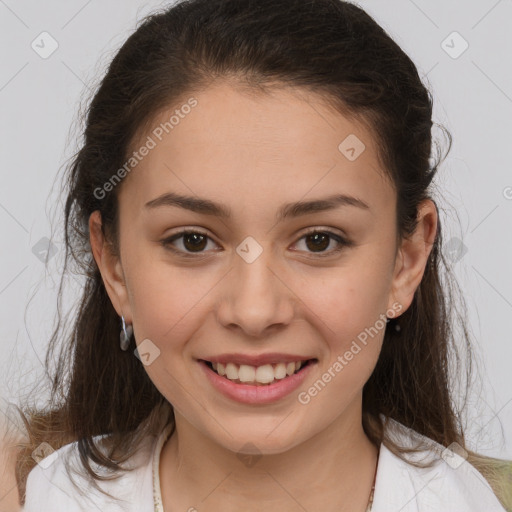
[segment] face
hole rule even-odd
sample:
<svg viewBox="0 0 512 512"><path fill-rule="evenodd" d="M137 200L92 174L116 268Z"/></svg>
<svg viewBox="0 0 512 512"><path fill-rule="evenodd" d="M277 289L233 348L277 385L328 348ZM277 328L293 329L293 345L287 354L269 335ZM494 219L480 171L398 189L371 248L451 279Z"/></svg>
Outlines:
<svg viewBox="0 0 512 512"><path fill-rule="evenodd" d="M101 247L97 213L90 217L91 243L113 306L132 326L150 378L175 409L178 425L189 424L218 444L235 451L250 442L262 453L281 453L317 435L345 415L360 414L361 393L377 362L386 326L386 316L397 316L408 307L422 274L428 251L422 236L413 244L396 247L396 195L378 162L376 144L369 131L324 105L319 97L283 88L267 95L251 95L227 83L220 83L194 96L197 102L168 133L148 133L156 143L120 186L120 259L109 259ZM283 363L308 362L294 374L283 378ZM233 380L217 374L204 361L219 363ZM175 107L154 120L154 128L172 116ZM163 195L190 196L194 201L172 201Z"/></svg>

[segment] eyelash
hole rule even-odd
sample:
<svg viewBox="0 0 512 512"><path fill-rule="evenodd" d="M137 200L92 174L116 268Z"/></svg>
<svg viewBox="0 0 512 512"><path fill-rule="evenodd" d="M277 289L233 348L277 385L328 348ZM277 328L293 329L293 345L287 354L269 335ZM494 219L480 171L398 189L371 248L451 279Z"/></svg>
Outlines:
<svg viewBox="0 0 512 512"><path fill-rule="evenodd" d="M329 230L324 230L316 228L313 228L302 235L298 240L298 241L308 236L315 234L323 234L339 243L338 247L331 251L320 253L310 253L320 258L327 257L340 252L343 248L347 248L353 246L353 242L340 235ZM171 246L172 242L189 234L197 234L205 237L211 239L206 233L196 230L188 229L190 230L183 230L161 241L161 243L164 248L187 258L197 258L206 253L204 251L195 253L178 250Z"/></svg>

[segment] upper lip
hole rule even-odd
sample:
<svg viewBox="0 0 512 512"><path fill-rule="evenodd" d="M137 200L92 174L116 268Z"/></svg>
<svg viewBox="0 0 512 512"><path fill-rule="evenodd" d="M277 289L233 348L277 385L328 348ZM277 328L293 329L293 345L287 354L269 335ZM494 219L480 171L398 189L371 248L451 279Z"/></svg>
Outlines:
<svg viewBox="0 0 512 512"><path fill-rule="evenodd" d="M313 357L293 354L277 353L270 353L257 355L253 355L234 353L229 354L223 354L202 359L206 361L225 364L230 362L238 365L261 366L267 364L272 364L293 362L300 361L306 361L310 359L316 359Z"/></svg>

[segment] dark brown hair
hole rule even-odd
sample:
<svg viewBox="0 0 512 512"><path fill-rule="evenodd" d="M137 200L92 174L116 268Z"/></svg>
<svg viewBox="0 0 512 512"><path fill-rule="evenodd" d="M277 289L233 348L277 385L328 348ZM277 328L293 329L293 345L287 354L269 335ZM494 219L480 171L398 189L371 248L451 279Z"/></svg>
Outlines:
<svg viewBox="0 0 512 512"><path fill-rule="evenodd" d="M420 78L413 62L381 27L358 6L339 0L186 0L145 18L115 55L86 112L83 144L71 162L65 185L65 273L70 272L84 276L85 282L71 333L64 336L60 316L48 348L46 365L57 362L51 373L51 402L43 410L26 406L24 414L29 440L17 460L17 476L22 503L28 471L35 464L29 454L42 440L56 448L76 440L82 464L92 478L97 478L88 461L116 470L130 457L141 439L155 429L163 414L172 423L173 409L161 395L132 351L124 352L119 349L120 320L108 296L89 244L88 219L93 211L100 210L104 234L118 252L118 185L100 199L96 194L126 162L137 140L148 132L156 116L219 80L228 80L251 91L264 92L272 87L293 87L316 93L337 111L366 125L377 140L381 164L396 189L398 242L415 230L419 202L432 196L432 182L442 158L439 146L432 143L432 96ZM441 251L441 222L422 280L408 309L386 329L380 358L363 391L363 427L370 440L377 445L382 442L402 458L407 450L386 437L382 415L396 420L446 447L455 441L466 448L461 416L468 393L458 408L454 399L457 376L467 376L460 389L467 392L471 370L471 347L463 316L455 306L458 286ZM98 447L93 436L107 435L113 449L108 458ZM456 321L461 325L458 341L454 333ZM64 341L56 358L55 353L60 338ZM400 323L400 332L393 328L396 321ZM450 145L452 137L444 130ZM468 360L461 364L461 354Z"/></svg>

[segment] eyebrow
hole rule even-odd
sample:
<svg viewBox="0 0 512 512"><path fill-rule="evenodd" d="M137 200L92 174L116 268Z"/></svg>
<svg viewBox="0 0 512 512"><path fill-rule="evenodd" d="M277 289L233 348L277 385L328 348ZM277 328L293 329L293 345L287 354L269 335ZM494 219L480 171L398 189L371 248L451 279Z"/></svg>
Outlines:
<svg viewBox="0 0 512 512"><path fill-rule="evenodd" d="M284 204L279 210L277 216L277 220L281 221L288 218L293 218L313 213L326 211L345 206L350 206L359 208L365 210L371 210L367 203L355 197L343 194L338 194L319 199L308 201L302 201ZM231 211L227 206L204 198L182 195L172 192L168 192L146 203L144 208L151 210L159 207L168 206L180 207L201 214L215 216L227 219L231 217Z"/></svg>

